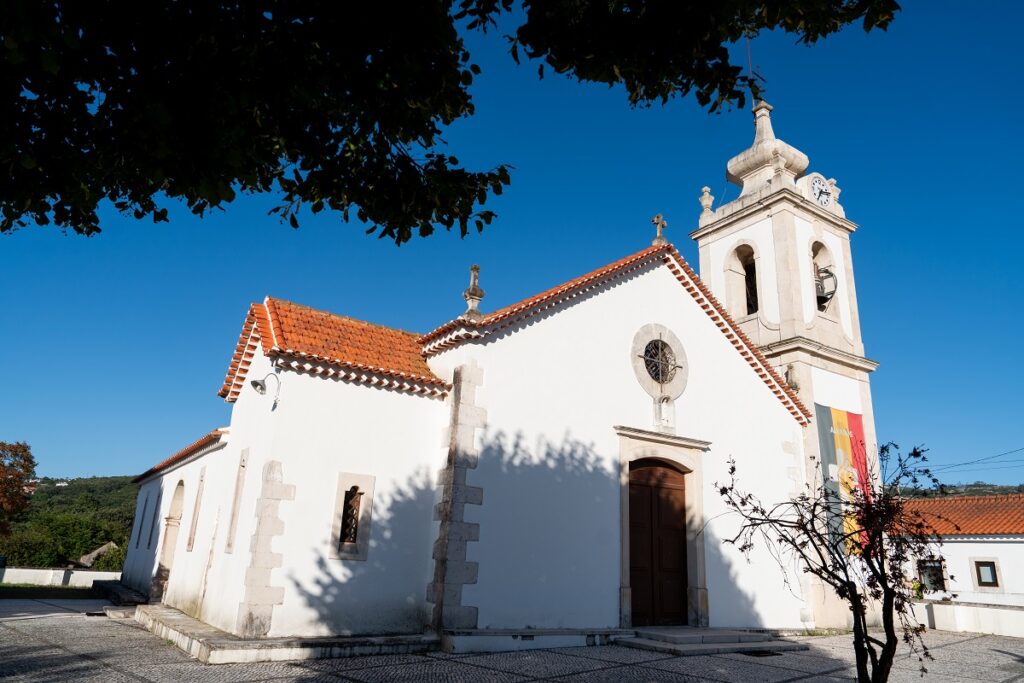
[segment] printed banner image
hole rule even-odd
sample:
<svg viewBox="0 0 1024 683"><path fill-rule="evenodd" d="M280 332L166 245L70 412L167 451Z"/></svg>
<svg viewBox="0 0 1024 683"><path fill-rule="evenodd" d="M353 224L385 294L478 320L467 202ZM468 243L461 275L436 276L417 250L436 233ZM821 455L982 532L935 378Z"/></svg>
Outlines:
<svg viewBox="0 0 1024 683"><path fill-rule="evenodd" d="M814 404L824 487L842 501L853 501L855 490L859 489L870 498L870 478L863 427L863 415ZM846 513L842 519L830 520L829 525L835 536L848 535L856 529L856 520L853 514Z"/></svg>

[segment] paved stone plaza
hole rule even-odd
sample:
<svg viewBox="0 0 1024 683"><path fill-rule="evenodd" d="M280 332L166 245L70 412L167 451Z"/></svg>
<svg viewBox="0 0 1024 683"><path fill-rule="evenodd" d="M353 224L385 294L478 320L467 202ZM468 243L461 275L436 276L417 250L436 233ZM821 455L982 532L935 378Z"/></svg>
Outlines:
<svg viewBox="0 0 1024 683"><path fill-rule="evenodd" d="M440 653L367 657L287 663L242 664L209 666L198 663L129 620L85 615L101 611L106 602L85 600L0 600L0 679L21 683L80 681L168 681L226 683L246 681L452 681L668 681L817 682L847 680L854 676L851 639L847 636L805 638L811 650L760 658L737 654L693 657L678 657L615 646L456 656ZM926 637L935 657L924 680L929 682L968 681L1005 682L1024 681L1024 640L973 634L933 632ZM902 657L891 680L897 682L922 681L914 658Z"/></svg>

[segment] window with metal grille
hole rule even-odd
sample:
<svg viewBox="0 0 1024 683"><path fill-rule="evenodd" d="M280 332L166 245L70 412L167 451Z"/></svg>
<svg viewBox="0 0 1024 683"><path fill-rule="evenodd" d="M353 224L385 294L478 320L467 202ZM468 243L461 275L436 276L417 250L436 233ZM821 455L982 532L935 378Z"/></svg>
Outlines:
<svg viewBox="0 0 1024 683"><path fill-rule="evenodd" d="M933 559L918 561L918 571L919 579L923 587L926 592L945 591L945 584L943 568L943 564L941 560Z"/></svg>
<svg viewBox="0 0 1024 683"><path fill-rule="evenodd" d="M339 545L356 543L358 539L359 527L359 517L362 497L364 493L360 491L358 486L352 486L345 493L342 515L341 529Z"/></svg>
<svg viewBox="0 0 1024 683"><path fill-rule="evenodd" d="M978 561L974 562L978 586L983 587L999 587L998 579L995 562L989 561Z"/></svg>
<svg viewBox="0 0 1024 683"><path fill-rule="evenodd" d="M643 356L646 369L651 378L662 384L670 382L676 373L677 365L675 355L670 346L660 339L649 341L645 347Z"/></svg>

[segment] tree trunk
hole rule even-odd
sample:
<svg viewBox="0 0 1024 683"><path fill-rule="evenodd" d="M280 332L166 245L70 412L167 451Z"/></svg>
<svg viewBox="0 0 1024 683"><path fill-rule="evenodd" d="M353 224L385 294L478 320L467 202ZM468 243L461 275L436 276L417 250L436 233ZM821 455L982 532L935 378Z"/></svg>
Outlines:
<svg viewBox="0 0 1024 683"><path fill-rule="evenodd" d="M887 683L900 640L896 630L896 626L894 618L895 591L887 586L883 591L882 619L885 638L885 643L881 650L872 678L873 683Z"/></svg>
<svg viewBox="0 0 1024 683"><path fill-rule="evenodd" d="M862 598L851 583L850 588L850 602L853 615L854 645L858 678L859 683L872 683L872 678L869 666L867 635L861 615L863 608Z"/></svg>

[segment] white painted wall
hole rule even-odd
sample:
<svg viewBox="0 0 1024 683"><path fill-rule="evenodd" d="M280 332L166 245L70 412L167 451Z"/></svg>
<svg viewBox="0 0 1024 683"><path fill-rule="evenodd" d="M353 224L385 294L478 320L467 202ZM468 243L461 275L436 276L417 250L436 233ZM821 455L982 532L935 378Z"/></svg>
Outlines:
<svg viewBox="0 0 1024 683"><path fill-rule="evenodd" d="M659 265L481 345L465 345L430 360L437 375L450 378L454 367L473 358L483 367L484 381L477 395L488 419L479 467L469 472L469 484L484 487L484 505L466 507L466 521L481 524L481 540L469 544L469 560L480 562L479 583L464 588L463 605L478 606L481 628L613 627L619 624L620 547L619 444L613 425L654 428L653 399L642 390L633 373L630 353L634 332L646 323L664 324L681 339L689 362L689 383L674 407L678 435L712 442L704 457L704 515L706 564L711 626L801 627L800 581L788 587L774 559L760 546L748 561L721 542L736 531L713 484L725 480L728 457L737 459L741 486L773 502L801 490L804 476L801 427L670 273ZM148 590L163 537L163 524L176 482L184 482L186 499L165 602L220 628L234 632L248 565L264 463L280 460L285 484L295 485L296 499L279 503L284 532L272 545L285 564L272 572L271 585L285 588L284 603L274 608L271 637L420 631L426 620L425 592L432 573L431 549L438 527L432 518L437 470L442 466L449 407L445 401L391 392L283 371L278 406L273 408L275 381L263 397L246 384L234 406L226 446L144 483L139 492L137 516L149 498L147 518L137 522L124 572L128 584ZM329 559L330 534L339 472L376 477L370 552L366 562ZM239 458L250 449L232 554L224 552ZM193 550L186 550L200 471L205 466L205 490ZM274 371L268 360L258 353L248 374L254 380ZM160 522L151 544L147 536L156 497L160 498Z"/></svg>
<svg viewBox="0 0 1024 683"><path fill-rule="evenodd" d="M466 506L466 521L480 523L480 542L469 543L468 559L480 562L478 583L463 588L463 605L478 606L480 628L609 627L618 626L620 569L618 440L612 425L654 428L653 399L640 388L631 366L631 343L636 330L649 322L665 325L681 339L690 365L689 385L675 404L677 434L712 442L711 450L704 455L707 579L711 626L800 627L801 599L787 589L777 563L760 548L752 554L751 563L721 542L736 530L736 520L720 516L726 511L713 482L725 480L728 457L737 459L741 485L773 501L789 496L803 485L801 427L664 266L655 267L576 303L481 346L466 345L431 359L432 368L443 376L472 357L483 367L483 385L477 394L488 420L479 467L468 474L468 484L483 487L483 506Z"/></svg>
<svg viewBox="0 0 1024 683"><path fill-rule="evenodd" d="M1024 606L1024 535L1017 536L963 537L944 536L939 552L945 563L945 569L949 579L947 590L956 595L955 601L1001 605ZM1000 587L977 587L974 560L994 560L997 564L1000 582ZM930 594L926 597L939 598L940 594Z"/></svg>
<svg viewBox="0 0 1024 683"><path fill-rule="evenodd" d="M185 483L185 503L171 572L163 602L224 630L234 631L251 555L249 546L254 532L264 464L270 460L281 461L284 483L295 486L295 500L279 503L285 533L273 540L273 551L284 555L283 566L272 571L271 585L285 588L284 603L275 607L270 635L310 636L349 633L420 632L426 622L425 592L432 570L434 482L443 458L441 446L448 410L444 401L282 371L278 406L273 408L276 381L269 379L267 395L258 395L247 382L233 407L226 447L146 481L140 489L136 517L140 517L146 496L151 496L140 546L136 550L134 533L125 568L126 583L148 591L162 540L163 522L177 481ZM341 471L376 476L369 557L364 562L328 558L338 475ZM239 459L244 448L249 450L232 554L225 551ZM205 466L205 484L193 550L186 550L200 471ZM159 531L147 548L149 524L155 497L162 490ZM248 376L258 380L274 370L267 357L257 353Z"/></svg>
<svg viewBox="0 0 1024 683"><path fill-rule="evenodd" d="M275 608L272 635L324 635L344 633L419 633L428 621L426 589L433 573L432 546L435 537L433 515L437 474L446 453L441 449L449 411L445 401L289 373L285 376L281 402L274 416L273 454L283 465L285 482L296 485L296 501L280 503L284 534L275 541L275 551L285 554L286 566L274 572L274 584L286 587L284 605ZM366 561L328 559L338 478L340 472L375 476L369 555Z"/></svg>
<svg viewBox="0 0 1024 683"><path fill-rule="evenodd" d="M864 382L812 366L810 369L812 381L812 393L814 402L821 405L836 409L859 414L864 414L864 408L862 400L862 386ZM813 409L812 405L807 408Z"/></svg>
<svg viewBox="0 0 1024 683"><path fill-rule="evenodd" d="M996 605L962 604L958 602L947 603L929 601L913 603L914 614L919 623L931 629L956 632L985 633L1024 639L1024 608L1012 606Z"/></svg>
<svg viewBox="0 0 1024 683"><path fill-rule="evenodd" d="M125 562L122 569L122 582L131 587L143 592L148 592L150 582L156 569L155 557L159 538L159 530L154 530L151 537L150 531L155 519L159 519L158 504L162 506L162 497L159 502L161 487L159 480L151 480L143 483L137 496L137 504Z"/></svg>
<svg viewBox="0 0 1024 683"><path fill-rule="evenodd" d="M122 572L50 568L0 567L0 584L27 584L43 586L91 587L94 581L101 580L119 580Z"/></svg>

